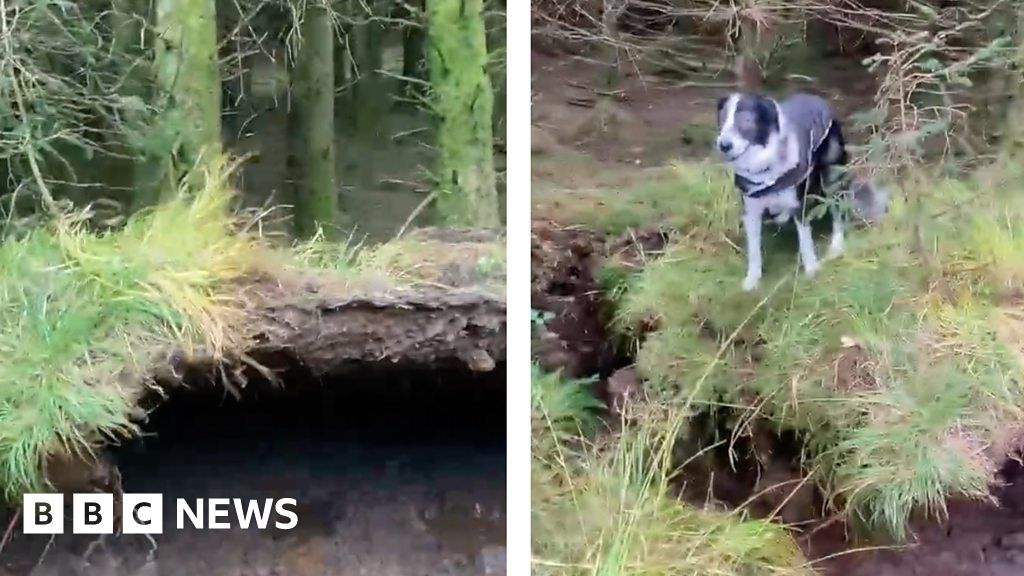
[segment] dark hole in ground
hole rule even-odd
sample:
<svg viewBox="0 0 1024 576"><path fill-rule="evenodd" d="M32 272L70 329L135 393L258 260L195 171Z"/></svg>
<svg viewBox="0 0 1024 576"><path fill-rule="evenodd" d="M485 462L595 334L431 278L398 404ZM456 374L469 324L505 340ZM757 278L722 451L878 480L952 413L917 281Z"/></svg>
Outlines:
<svg viewBox="0 0 1024 576"><path fill-rule="evenodd" d="M495 565L504 563L505 528L505 369L501 365L484 377L458 372L365 372L325 382L286 376L283 391L261 382L248 387L239 402L218 386L194 386L187 392L178 392L153 412L144 428L151 435L113 450L127 493L164 493L164 534L155 537L158 548L151 563L146 560L151 546L142 535L110 537L84 563L82 555L94 536L58 536L36 569L48 536L16 536L0 563L12 575L125 575L148 574L327 575L392 574L398 576L496 574ZM299 524L294 530L175 530L174 498L296 498Z"/></svg>

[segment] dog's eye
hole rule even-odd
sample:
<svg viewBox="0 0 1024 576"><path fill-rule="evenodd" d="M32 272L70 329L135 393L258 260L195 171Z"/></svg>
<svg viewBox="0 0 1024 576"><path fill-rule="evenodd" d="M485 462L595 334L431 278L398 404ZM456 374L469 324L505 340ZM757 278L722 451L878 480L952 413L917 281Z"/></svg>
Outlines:
<svg viewBox="0 0 1024 576"><path fill-rule="evenodd" d="M739 128L749 128L754 126L755 120L754 116L751 112L747 111L737 113L735 121Z"/></svg>

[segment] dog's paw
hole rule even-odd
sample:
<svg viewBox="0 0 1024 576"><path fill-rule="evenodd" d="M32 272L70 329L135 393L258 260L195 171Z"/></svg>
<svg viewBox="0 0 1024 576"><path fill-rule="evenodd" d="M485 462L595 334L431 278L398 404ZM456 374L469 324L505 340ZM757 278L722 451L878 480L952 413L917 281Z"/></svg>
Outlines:
<svg viewBox="0 0 1024 576"><path fill-rule="evenodd" d="M844 250L844 241L842 236L833 236L830 242L825 258L826 260L830 260L840 257Z"/></svg>
<svg viewBox="0 0 1024 576"><path fill-rule="evenodd" d="M821 266L820 262L815 261L804 265L804 270L806 277L812 277L820 270Z"/></svg>
<svg viewBox="0 0 1024 576"><path fill-rule="evenodd" d="M743 291L749 292L755 290L758 286L760 278L761 277L749 275L744 278L741 284Z"/></svg>

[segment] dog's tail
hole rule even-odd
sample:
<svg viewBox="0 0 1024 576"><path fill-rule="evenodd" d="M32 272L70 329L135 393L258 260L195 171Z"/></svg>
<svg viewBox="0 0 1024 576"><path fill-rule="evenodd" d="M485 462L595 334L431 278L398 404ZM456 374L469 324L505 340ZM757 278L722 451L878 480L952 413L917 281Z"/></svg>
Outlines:
<svg viewBox="0 0 1024 576"><path fill-rule="evenodd" d="M889 195L886 189L877 186L871 181L855 179L852 184L851 192L853 208L858 217L869 224L876 224L888 212L889 204Z"/></svg>

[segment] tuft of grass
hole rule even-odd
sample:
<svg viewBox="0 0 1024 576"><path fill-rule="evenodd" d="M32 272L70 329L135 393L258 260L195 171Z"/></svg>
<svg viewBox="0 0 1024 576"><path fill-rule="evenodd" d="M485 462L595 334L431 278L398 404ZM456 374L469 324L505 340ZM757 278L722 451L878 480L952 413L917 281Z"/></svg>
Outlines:
<svg viewBox="0 0 1024 576"><path fill-rule="evenodd" d="M157 209L134 216L122 230L99 235L87 232L74 218L64 217L49 227L0 244L0 371L0 485L8 498L41 487L41 468L46 457L55 452L88 452L98 441L120 438L136 431L129 415L144 389L143 375L154 353L174 347L188 351L200 346L215 355L236 345L231 328L236 305L227 284L247 272L255 258L255 245L250 238L233 232L229 211L228 167L221 162L208 166L204 188L182 195Z"/></svg>
<svg viewBox="0 0 1024 576"><path fill-rule="evenodd" d="M505 247L503 239L481 239L470 241L448 242L443 239L423 238L413 234L373 246L365 246L350 239L337 242L327 242L321 233L295 246L293 260L305 268L324 271L356 285L429 286L447 288L473 287L487 291L504 293L505 283Z"/></svg>
<svg viewBox="0 0 1024 576"><path fill-rule="evenodd" d="M668 482L669 469L659 464L656 456L674 436L666 416L642 409L630 412L636 422L597 445L578 432L591 407L586 382L563 380L555 374L546 374L534 368L532 389L533 407L532 510L533 572L540 575L702 575L799 575L812 573L784 528L768 521L742 520L739 515L697 508L677 500Z"/></svg>

